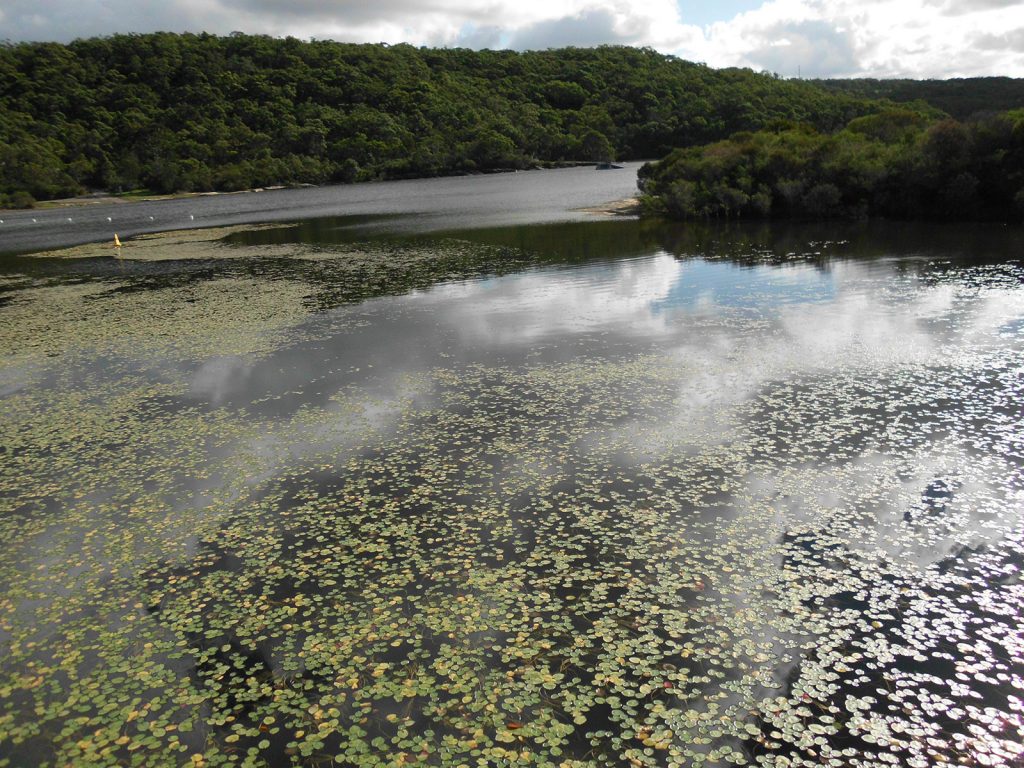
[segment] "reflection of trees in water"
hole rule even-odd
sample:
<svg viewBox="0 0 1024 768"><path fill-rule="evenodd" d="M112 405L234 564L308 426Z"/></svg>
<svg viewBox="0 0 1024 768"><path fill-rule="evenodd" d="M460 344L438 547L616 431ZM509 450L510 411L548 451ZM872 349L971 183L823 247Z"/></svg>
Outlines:
<svg viewBox="0 0 1024 768"><path fill-rule="evenodd" d="M767 265L797 262L814 265L827 270L831 261L853 259L885 259L889 268L916 274L943 274L971 263L991 263L1002 259L1019 260L1016 229L999 225L946 225L934 223L890 222L885 221L812 223L808 222L712 222L694 221L683 224L663 223L649 225L661 248L678 257L722 258L743 265Z"/></svg>

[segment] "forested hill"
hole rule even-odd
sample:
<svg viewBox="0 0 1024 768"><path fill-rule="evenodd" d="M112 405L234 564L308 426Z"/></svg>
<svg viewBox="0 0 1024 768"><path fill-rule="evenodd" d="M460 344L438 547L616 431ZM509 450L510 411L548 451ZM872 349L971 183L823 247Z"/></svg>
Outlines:
<svg viewBox="0 0 1024 768"><path fill-rule="evenodd" d="M657 158L673 149L719 140L739 130L756 130L785 120L809 123L822 130L832 130L877 107L858 96L829 92L809 82L788 81L743 70L716 70L644 49L613 47L523 52L360 45L233 34L227 37L159 33L81 40L69 44L33 43L0 46L0 206L75 194L87 189L182 191L436 175L456 172L526 167L540 161Z"/></svg>
<svg viewBox="0 0 1024 768"><path fill-rule="evenodd" d="M702 146L675 150L659 162L643 166L639 172L645 207L652 212L678 218L865 218L1024 221L1024 109L978 116L964 123L948 118L936 121L904 106L853 120L842 131L826 134L804 125L735 134L727 140Z"/></svg>
<svg viewBox="0 0 1024 768"><path fill-rule="evenodd" d="M888 99L897 102L923 101L947 113L953 117L962 120L979 113L1000 112L1024 108L1024 79L1001 77L980 77L976 78L942 80L878 79L843 79L810 81L831 91L861 98L878 99Z"/></svg>

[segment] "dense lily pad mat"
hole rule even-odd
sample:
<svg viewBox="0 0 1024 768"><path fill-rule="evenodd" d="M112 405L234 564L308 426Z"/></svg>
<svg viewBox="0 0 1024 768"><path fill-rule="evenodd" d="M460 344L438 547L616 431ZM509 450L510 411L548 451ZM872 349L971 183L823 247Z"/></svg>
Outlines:
<svg viewBox="0 0 1024 768"><path fill-rule="evenodd" d="M3 376L0 553L0 765L746 765L1015 765L1021 760L1024 653L1022 622L1022 298L1020 266L1006 265L855 285L854 298L751 310L761 298L686 319L694 333L616 344L600 336L573 354L461 354L453 341L421 366L373 374L324 352L338 369L297 375L299 388L230 388L231 375L256 377L261 364L294 381L287 368L337 338L362 338L374 317L431 317L420 301L472 303L475 292L558 280L548 272L320 313L323 284L237 275L128 291L130 281L27 287L5 308L34 339L27 350L9 334ZM676 265L664 256L621 266L629 280ZM350 295L363 296L360 271Z"/></svg>

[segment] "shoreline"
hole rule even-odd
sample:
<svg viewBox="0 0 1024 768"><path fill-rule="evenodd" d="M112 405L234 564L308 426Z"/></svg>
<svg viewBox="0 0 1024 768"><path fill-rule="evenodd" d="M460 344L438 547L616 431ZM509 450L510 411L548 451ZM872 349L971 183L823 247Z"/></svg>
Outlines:
<svg viewBox="0 0 1024 768"><path fill-rule="evenodd" d="M641 205L639 197L635 196L633 197L625 198L598 205L579 208L573 210L598 216L615 217L632 217L639 216L641 209Z"/></svg>
<svg viewBox="0 0 1024 768"><path fill-rule="evenodd" d="M322 226L380 228L382 218L390 219L391 225L410 231L441 230L533 222L542 223L630 213L628 200L636 194L636 167L630 164L626 170L595 172L592 167L570 168L548 173L487 174L272 190L264 188L267 194L225 193L211 195L194 193L174 199L114 199L99 195L62 201L43 209L0 214L0 255L24 255L91 243L112 243L115 232L123 239L141 234L244 224L290 223L322 219Z"/></svg>
<svg viewBox="0 0 1024 768"><path fill-rule="evenodd" d="M172 250L175 246L188 245L194 250L187 259L225 257L222 249L224 237L238 232L283 229L294 226L294 222L266 222L260 223L164 230L126 236L120 248L107 241L98 241L32 252L23 255L33 258L79 259L107 257L125 261L153 261L176 260L184 257ZM639 197L619 199L598 205L572 209L595 217L626 218L639 216L640 208ZM266 255L272 251L278 256L289 251L264 246L262 255Z"/></svg>
<svg viewBox="0 0 1024 768"><path fill-rule="evenodd" d="M0 209L5 212L24 211L34 210L38 211L67 208L86 207L96 205L114 204L118 205L204 197L215 197L257 193L287 189L293 189L317 186L317 185L277 185L268 187L263 187L233 191L224 191L185 192L162 194L129 193L113 194L105 192L95 192L75 197L39 201L30 209Z"/></svg>
<svg viewBox="0 0 1024 768"><path fill-rule="evenodd" d="M24 254L29 258L63 259L68 260L106 257L124 261L159 261L233 257L230 252L224 250L226 237L239 232L284 229L293 225L287 223L265 223L178 229L134 235L125 237L121 246L116 246L108 241L94 242ZM277 246L263 246L258 248L260 256L289 254L290 249ZM180 246L188 246L191 250L185 255L176 250Z"/></svg>
<svg viewBox="0 0 1024 768"><path fill-rule="evenodd" d="M110 204L116 205L209 197L219 197L252 194L274 191L342 186L346 187L385 182L422 180L440 178L459 178L467 176L486 176L595 166L597 162L585 161L554 161L549 163L534 165L523 169L509 168L472 172L458 172L436 176L414 176L389 179L372 179L350 183L343 182L279 184L269 186L227 191L212 190L197 192L153 193L138 192L116 193L100 190L73 197L36 201L31 208L0 208L0 212L11 213L85 207Z"/></svg>

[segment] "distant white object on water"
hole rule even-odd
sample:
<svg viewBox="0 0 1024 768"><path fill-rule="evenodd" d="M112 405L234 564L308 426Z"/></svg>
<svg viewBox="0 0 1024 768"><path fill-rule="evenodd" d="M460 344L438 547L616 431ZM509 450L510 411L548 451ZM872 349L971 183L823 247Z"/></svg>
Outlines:
<svg viewBox="0 0 1024 768"><path fill-rule="evenodd" d="M153 216L149 216L149 220L152 221L154 220L154 217Z"/></svg>
<svg viewBox="0 0 1024 768"><path fill-rule="evenodd" d="M190 220L194 220L194 215L190 214L190 217L189 215Z"/></svg>
<svg viewBox="0 0 1024 768"><path fill-rule="evenodd" d="M73 219L70 217L68 217L67 220L67 222L73 222Z"/></svg>
<svg viewBox="0 0 1024 768"><path fill-rule="evenodd" d="M35 218L31 219L32 223L37 223L37 219Z"/></svg>
<svg viewBox="0 0 1024 768"><path fill-rule="evenodd" d="M106 220L109 222L113 221L112 220L112 218L108 216Z"/></svg>

